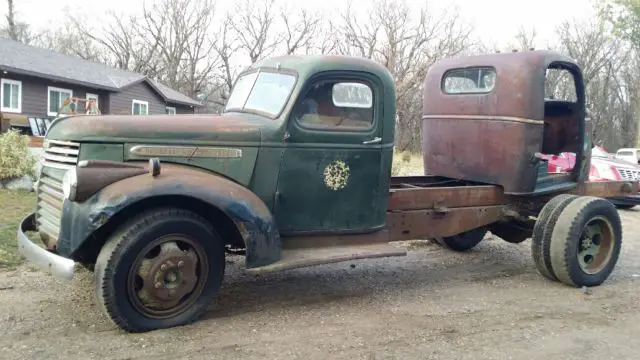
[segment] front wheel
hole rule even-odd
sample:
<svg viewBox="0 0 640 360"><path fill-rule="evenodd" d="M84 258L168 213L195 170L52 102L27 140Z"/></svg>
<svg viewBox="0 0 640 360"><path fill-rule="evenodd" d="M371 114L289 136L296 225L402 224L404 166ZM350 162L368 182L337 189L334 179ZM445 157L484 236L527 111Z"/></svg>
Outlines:
<svg viewBox="0 0 640 360"><path fill-rule="evenodd" d="M110 319L122 329L129 332L140 332L188 324L198 319L219 291L224 274L225 263L223 242L207 221L192 212L176 209L158 209L144 213L125 225L110 238L102 249L96 262L94 275L95 287L98 302Z"/></svg>

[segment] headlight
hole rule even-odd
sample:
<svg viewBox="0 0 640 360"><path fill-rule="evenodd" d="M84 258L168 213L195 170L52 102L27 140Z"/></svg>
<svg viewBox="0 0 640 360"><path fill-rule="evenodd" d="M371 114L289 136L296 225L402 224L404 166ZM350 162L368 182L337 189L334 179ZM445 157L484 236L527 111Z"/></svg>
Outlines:
<svg viewBox="0 0 640 360"><path fill-rule="evenodd" d="M65 198L74 201L76 196L77 180L77 173L75 167L68 170L64 176L62 182L62 188Z"/></svg>

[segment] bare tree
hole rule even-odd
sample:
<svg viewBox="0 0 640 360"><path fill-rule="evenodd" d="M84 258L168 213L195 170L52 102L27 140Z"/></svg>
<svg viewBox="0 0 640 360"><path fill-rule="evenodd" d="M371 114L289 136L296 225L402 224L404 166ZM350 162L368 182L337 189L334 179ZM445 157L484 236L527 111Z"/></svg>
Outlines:
<svg viewBox="0 0 640 360"><path fill-rule="evenodd" d="M13 0L7 0L8 4L8 12L6 16L7 22L7 30L6 30L8 37L16 41L18 41L18 33L15 21L15 13Z"/></svg>
<svg viewBox="0 0 640 360"><path fill-rule="evenodd" d="M341 53L365 57L378 61L388 69L396 80L396 89L398 122L397 127L397 148L402 151L408 149L415 151L420 150L420 136L422 103L421 98L422 81L431 65L441 58L457 56L470 44L469 37L471 28L462 22L455 10L448 13L432 14L425 4L415 18L406 3L388 0L376 0L365 19L360 20L349 3L338 27L342 42L339 47Z"/></svg>
<svg viewBox="0 0 640 360"><path fill-rule="evenodd" d="M30 44L36 42L42 34L37 34L32 31L30 26L27 23L17 20L14 0L7 0L7 6L8 4L6 19L6 24L0 27L0 36L7 37L13 40L27 44Z"/></svg>
<svg viewBox="0 0 640 360"><path fill-rule="evenodd" d="M108 54L101 48L97 45L93 39L83 35L82 30L85 26L81 19L71 17L66 19L64 23L59 28L50 30L42 36L38 43L42 47L47 48L66 55L76 56L88 60L105 63L109 61Z"/></svg>
<svg viewBox="0 0 640 360"><path fill-rule="evenodd" d="M630 47L617 39L600 19L581 22L564 22L557 30L559 43L556 50L568 55L577 61L581 68L585 85L587 110L593 121L598 143L612 149L628 145L635 145L638 132L637 118L638 114L638 69L636 56ZM569 89L573 89L573 80L566 77L548 76L548 90L560 96L567 96Z"/></svg>
<svg viewBox="0 0 640 360"><path fill-rule="evenodd" d="M241 49L247 52L251 62L254 63L263 58L272 54L280 41L280 37L274 31L275 15L273 11L275 0L263 0L259 2L256 0L244 0L236 4L235 12L231 26L234 31Z"/></svg>
<svg viewBox="0 0 640 360"><path fill-rule="evenodd" d="M313 39L317 34L322 20L318 14L311 13L305 9L300 9L296 16L294 11L289 8L282 8L280 12L280 16L284 26L284 30L282 36L285 48L284 53L288 55L294 54L300 51L307 51L312 47Z"/></svg>

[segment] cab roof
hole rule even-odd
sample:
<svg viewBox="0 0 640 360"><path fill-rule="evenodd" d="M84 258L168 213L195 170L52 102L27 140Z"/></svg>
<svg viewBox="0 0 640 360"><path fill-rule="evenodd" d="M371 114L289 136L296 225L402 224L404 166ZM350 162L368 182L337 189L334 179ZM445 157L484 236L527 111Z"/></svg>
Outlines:
<svg viewBox="0 0 640 360"><path fill-rule="evenodd" d="M442 115L478 115L512 117L543 121L544 115L546 70L550 68L563 68L569 70L576 78L578 87L576 91L580 103L584 102L581 73L580 68L572 58L553 51L545 50L534 50L521 52L501 53L467 56L444 59L437 62L430 68L424 80L423 95L423 115L431 116ZM471 68L494 68L496 78L493 86L489 91L466 94L445 93L443 86L445 77L450 70L468 69Z"/></svg>
<svg viewBox="0 0 640 360"><path fill-rule="evenodd" d="M252 65L249 69L260 68L279 68L283 70L292 70L296 72L300 78L305 80L310 77L319 72L339 70L348 71L363 71L371 73L377 76L385 83L384 86L390 85L395 86L395 83L391 74L386 68L379 63L373 60L361 57L338 55L286 55L273 57L259 61Z"/></svg>

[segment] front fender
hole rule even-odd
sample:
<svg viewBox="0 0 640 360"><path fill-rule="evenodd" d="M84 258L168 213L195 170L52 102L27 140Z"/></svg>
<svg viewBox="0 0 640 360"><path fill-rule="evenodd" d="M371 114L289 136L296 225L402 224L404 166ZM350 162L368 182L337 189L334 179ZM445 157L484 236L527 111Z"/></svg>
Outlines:
<svg viewBox="0 0 640 360"><path fill-rule="evenodd" d="M272 263L280 259L282 246L278 230L271 214L264 202L248 189L221 176L187 166L163 163L160 174L154 177L148 172L123 179L107 185L81 202L64 201L61 228L57 248L57 252L64 256L71 256L113 217L121 211L143 200L161 196L180 196L202 201L220 210L234 222L245 242L247 267L256 267Z"/></svg>

